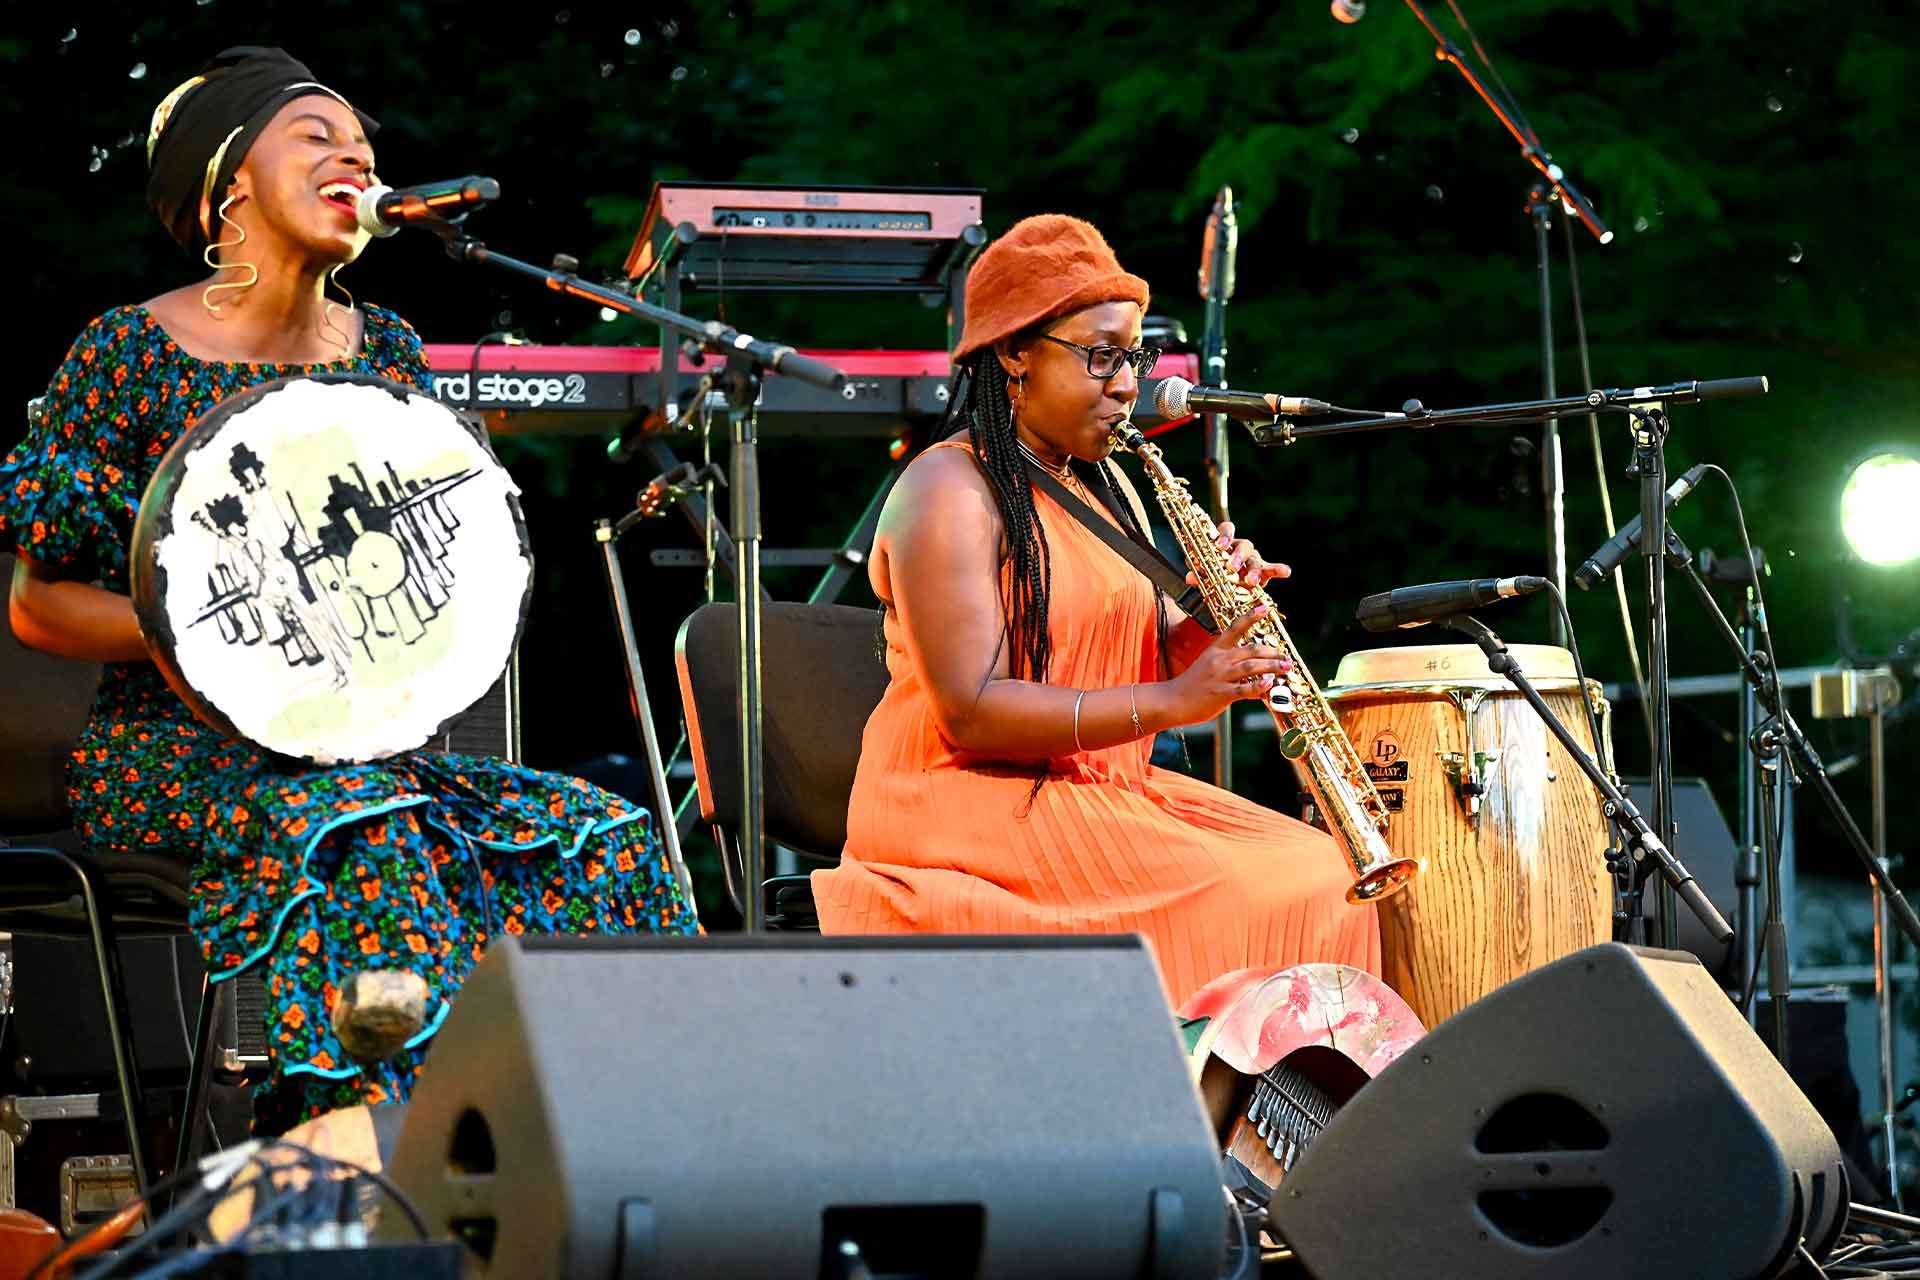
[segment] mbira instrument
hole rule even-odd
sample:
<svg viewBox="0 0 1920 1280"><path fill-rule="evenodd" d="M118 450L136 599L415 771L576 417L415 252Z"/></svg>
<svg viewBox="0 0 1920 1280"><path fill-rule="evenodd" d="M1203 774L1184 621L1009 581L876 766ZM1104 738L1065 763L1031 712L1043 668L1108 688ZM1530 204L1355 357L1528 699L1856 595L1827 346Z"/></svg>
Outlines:
<svg viewBox="0 0 1920 1280"><path fill-rule="evenodd" d="M1347 1100L1424 1035L1426 1029L1401 996L1372 974L1341 964L1313 963L1289 967L1244 969L1221 975L1192 994L1178 1010L1189 1052L1189 1064L1220 1142L1226 1185L1237 1194L1250 1194L1263 1208L1288 1172Z"/></svg>
<svg viewBox="0 0 1920 1280"><path fill-rule="evenodd" d="M1394 851L1420 854L1424 874L1381 906L1383 976L1429 1028L1520 975L1610 937L1613 883L1605 861L1609 829L1594 789L1517 690L1487 667L1483 652L1474 644L1364 650L1345 657L1325 693L1392 816L1383 836ZM1559 718L1611 770L1610 709L1595 681L1584 691L1598 715L1602 742L1594 744L1570 653L1552 646L1510 645L1510 649Z"/></svg>
<svg viewBox="0 0 1920 1280"><path fill-rule="evenodd" d="M532 557L515 485L477 430L430 395L391 380L363 374L326 374L265 383L223 402L191 426L167 452L145 490L134 531L130 577L136 614L156 663L203 723L275 754L320 765L378 759L420 747L472 706L502 674L519 640L532 583Z"/></svg>

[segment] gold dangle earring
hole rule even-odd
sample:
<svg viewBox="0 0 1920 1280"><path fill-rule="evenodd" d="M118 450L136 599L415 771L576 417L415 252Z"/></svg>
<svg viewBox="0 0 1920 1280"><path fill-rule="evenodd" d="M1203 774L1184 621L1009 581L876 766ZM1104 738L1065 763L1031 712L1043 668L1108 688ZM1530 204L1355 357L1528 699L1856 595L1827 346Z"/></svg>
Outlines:
<svg viewBox="0 0 1920 1280"><path fill-rule="evenodd" d="M217 251L236 248L246 243L247 235L243 227L228 216L228 211L238 198L236 194L230 194L218 208L217 214L219 221L234 229L235 239L209 243L203 252L203 260L217 275L228 267L214 257ZM214 318L223 319L223 304L213 302L213 295L223 291L243 291L256 285L260 274L254 263L238 262L231 266L248 274L244 281L211 284L203 292L203 306Z"/></svg>
<svg viewBox="0 0 1920 1280"><path fill-rule="evenodd" d="M341 359L349 358L352 353L352 337L345 329L333 322L333 314L343 308L329 298L325 300L323 315L323 325L340 339ZM356 305L355 297L337 278L346 263L339 263L327 273L326 281L346 297L345 311L350 316Z"/></svg>

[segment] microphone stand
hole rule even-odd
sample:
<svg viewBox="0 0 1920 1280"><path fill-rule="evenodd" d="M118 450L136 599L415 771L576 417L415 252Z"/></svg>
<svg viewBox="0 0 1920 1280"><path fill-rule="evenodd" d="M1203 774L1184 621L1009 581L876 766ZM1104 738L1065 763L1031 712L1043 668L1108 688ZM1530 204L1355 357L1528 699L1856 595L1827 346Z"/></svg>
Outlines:
<svg viewBox="0 0 1920 1280"><path fill-rule="evenodd" d="M1418 0L1407 0L1407 5L1435 43L1435 58L1452 66L1518 144L1522 158L1537 170L1537 177L1528 190L1524 207L1535 233L1543 394L1549 400L1557 396L1552 316L1551 256L1548 231L1554 202L1578 219L1603 246L1611 242L1614 236L1552 158L1517 108L1485 83L1454 44L1437 27ZM1563 452L1556 418L1543 423L1541 466L1549 540L1550 578L1563 593L1567 586L1567 565ZM1555 645L1567 644L1557 613L1551 623Z"/></svg>
<svg viewBox="0 0 1920 1280"><path fill-rule="evenodd" d="M1668 562L1681 571L1736 658L1744 679L1754 691L1767 718L1752 733L1749 744L1761 766L1764 791L1774 770L1773 758L1784 748L1789 765L1789 781L1810 780L1866 871L1883 904L1908 938L1920 947L1920 918L1892 879L1886 865L1839 798L1825 764L1786 707L1777 676L1761 655L1748 651L1695 566L1690 552L1678 535L1667 530ZM1789 989L1788 952L1778 868L1780 853L1772 815L1776 812L1772 796L1764 796L1761 809L1767 842L1768 886L1771 899L1763 945L1766 949L1777 1054L1785 1061L1786 1006ZM1880 980L1884 948L1876 945L1876 981ZM1750 991L1757 977L1749 970L1745 989Z"/></svg>
<svg viewBox="0 0 1920 1280"><path fill-rule="evenodd" d="M1470 636L1485 653L1490 670L1507 678L1519 691L1603 797L1603 810L1622 833L1638 875L1656 869L1717 942L1730 941L1733 931L1691 875L1634 806L1547 705L1498 635L1473 616L1462 614L1438 620L1442 625Z"/></svg>
<svg viewBox="0 0 1920 1280"><path fill-rule="evenodd" d="M1667 523L1664 445L1670 428L1663 406L1632 409L1635 456L1628 470L1640 479L1642 522L1641 551L1646 564L1648 587L1648 714L1655 733L1649 776L1653 828L1663 842L1671 844L1673 831L1669 639L1665 583ZM1672 949L1676 945L1677 913L1672 891L1665 882L1657 887L1655 916L1661 948Z"/></svg>
<svg viewBox="0 0 1920 1280"><path fill-rule="evenodd" d="M743 930L751 934L765 931L765 906L759 886L764 879L764 764L760 606L760 502L754 409L765 370L771 369L828 390L840 390L847 380L841 371L798 353L791 347L758 339L716 321L704 321L580 279L577 260L560 255L549 270L494 252L463 230L464 216L422 224L440 236L454 261L488 265L537 281L552 291L645 320L694 340L703 348L727 358L721 384L728 407L733 445L731 492L738 560L739 676L739 722L743 805L740 839L744 885ZM664 827L676 822L672 812L662 812L659 819Z"/></svg>
<svg viewBox="0 0 1920 1280"><path fill-rule="evenodd" d="M1550 420L1576 412L1623 412L1633 416L1636 454L1629 471L1641 480L1642 552L1649 568L1648 629L1650 651L1647 712L1655 733L1651 766L1652 828L1662 848L1671 844L1673 834L1669 654L1663 557L1656 550L1665 546L1666 524L1664 447L1669 430L1667 406L1766 393L1770 386L1765 376L1592 390L1585 395L1434 411L1413 399L1400 411L1303 425L1284 418L1249 426L1257 444L1286 446L1299 440L1408 426L1418 428L1446 425L1501 424ZM1669 880L1663 880L1655 897L1657 945L1671 950L1676 942L1677 907ZM1629 905L1625 918L1632 922L1638 915ZM1644 893L1645 878L1636 876L1635 885Z"/></svg>
<svg viewBox="0 0 1920 1280"><path fill-rule="evenodd" d="M1205 311L1202 345L1202 369L1205 382L1223 388L1227 386L1226 312L1233 290L1237 241L1237 225L1231 187L1221 186L1208 220L1200 282ZM1228 486L1230 469L1230 455L1227 414L1216 413L1205 416L1205 468L1209 483L1213 519L1218 523L1229 520ZM1233 725L1231 708L1217 716L1214 726L1214 782L1225 791L1233 788Z"/></svg>

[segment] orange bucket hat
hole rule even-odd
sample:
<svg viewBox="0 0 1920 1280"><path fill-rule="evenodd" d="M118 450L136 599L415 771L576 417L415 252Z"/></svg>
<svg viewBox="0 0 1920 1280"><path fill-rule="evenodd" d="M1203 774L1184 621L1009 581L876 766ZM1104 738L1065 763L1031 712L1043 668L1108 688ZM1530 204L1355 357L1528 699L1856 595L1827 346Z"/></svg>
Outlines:
<svg viewBox="0 0 1920 1280"><path fill-rule="evenodd" d="M1093 224L1067 215L1047 214L1021 219L985 249L970 270L965 291L966 318L962 337L952 356L956 364L975 352L1049 320L1104 301L1133 301L1145 309L1150 297L1148 282L1123 270L1107 241Z"/></svg>

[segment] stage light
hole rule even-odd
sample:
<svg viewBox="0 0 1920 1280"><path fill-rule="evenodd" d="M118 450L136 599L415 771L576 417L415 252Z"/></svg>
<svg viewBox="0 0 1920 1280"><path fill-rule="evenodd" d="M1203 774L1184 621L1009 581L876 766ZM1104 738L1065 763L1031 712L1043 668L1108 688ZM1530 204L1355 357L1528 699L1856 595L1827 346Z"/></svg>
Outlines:
<svg viewBox="0 0 1920 1280"><path fill-rule="evenodd" d="M1350 24L1358 22L1365 15L1366 7L1364 0L1332 0L1331 9L1332 16L1341 23Z"/></svg>
<svg viewBox="0 0 1920 1280"><path fill-rule="evenodd" d="M1894 568L1920 559L1920 455L1904 449L1892 448L1874 451L1852 469L1840 497L1840 519L1843 536L1856 557L1869 565Z"/></svg>

